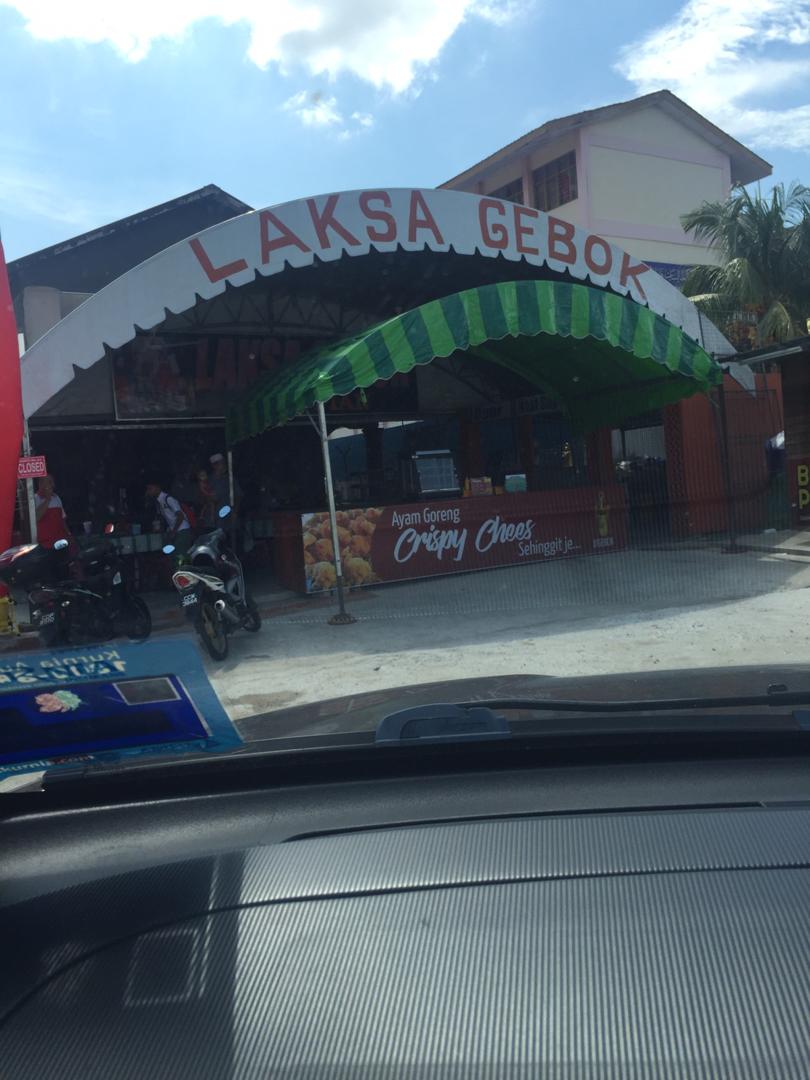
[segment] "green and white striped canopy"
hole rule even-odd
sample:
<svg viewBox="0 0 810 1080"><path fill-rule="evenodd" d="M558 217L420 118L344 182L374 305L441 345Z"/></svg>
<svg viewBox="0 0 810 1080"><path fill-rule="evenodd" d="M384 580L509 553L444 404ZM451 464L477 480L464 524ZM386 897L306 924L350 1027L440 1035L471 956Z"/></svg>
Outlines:
<svg viewBox="0 0 810 1080"><path fill-rule="evenodd" d="M721 383L721 367L689 336L649 309L616 294L578 284L528 280L487 285L440 298L378 324L357 337L320 349L274 374L228 410L227 441L235 443L292 419L320 401L325 402L453 353L465 353L473 362L488 361L520 376L541 391L556 398L575 426L585 430L618 422Z"/></svg>

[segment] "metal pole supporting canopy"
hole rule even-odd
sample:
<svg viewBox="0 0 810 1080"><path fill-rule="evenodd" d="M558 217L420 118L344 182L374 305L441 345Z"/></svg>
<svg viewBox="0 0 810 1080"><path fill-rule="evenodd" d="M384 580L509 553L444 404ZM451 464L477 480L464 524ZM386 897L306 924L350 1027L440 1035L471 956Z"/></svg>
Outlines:
<svg viewBox="0 0 810 1080"><path fill-rule="evenodd" d="M319 424L318 428L321 441L324 465L324 475L328 501L333 549L334 551L338 604L339 612L328 620L331 625L347 625L357 621L355 617L345 611L343 571L338 531L331 464L328 442L328 435L324 404L318 400L317 407Z"/></svg>
<svg viewBox="0 0 810 1080"><path fill-rule="evenodd" d="M29 539L32 544L36 544L38 540L38 527L36 515L36 506L33 482L32 478L27 478L24 482L28 515L29 531ZM23 427L23 452L25 456L30 455L31 451L31 447L29 427L27 418L24 418Z"/></svg>

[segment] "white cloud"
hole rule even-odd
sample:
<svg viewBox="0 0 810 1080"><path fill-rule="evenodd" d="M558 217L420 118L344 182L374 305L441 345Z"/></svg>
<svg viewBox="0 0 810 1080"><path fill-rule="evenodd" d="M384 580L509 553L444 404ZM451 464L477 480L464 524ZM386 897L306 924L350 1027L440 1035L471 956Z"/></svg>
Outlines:
<svg viewBox="0 0 810 1080"><path fill-rule="evenodd" d="M534 0L231 0L227 4L221 0L91 0L0 0L20 13L30 34L44 41L72 40L83 43L109 43L129 62L143 59L157 39L181 39L194 23L211 17L227 25L246 24L249 29L248 57L262 69L273 63L285 72L301 66L314 76L352 74L377 87L400 93L409 88L421 68L435 61L445 44L467 18L479 18L501 26L523 12Z"/></svg>
<svg viewBox="0 0 810 1080"><path fill-rule="evenodd" d="M288 99L283 106L284 110L292 112L299 117L305 126L318 127L326 127L342 123L344 119L337 108L337 101L335 97L326 97L319 92L309 93L305 91L300 91Z"/></svg>
<svg viewBox="0 0 810 1080"><path fill-rule="evenodd" d="M492 22L497 25L504 25L526 12L532 6L532 0L477 0L471 5L473 13Z"/></svg>
<svg viewBox="0 0 810 1080"><path fill-rule="evenodd" d="M689 0L672 20L623 50L617 68L642 94L667 87L713 121L736 136L761 148L778 147L810 150L810 104L806 103L810 81L810 0ZM782 100L797 92L801 96L785 108L776 108L770 103L777 92Z"/></svg>
<svg viewBox="0 0 810 1080"><path fill-rule="evenodd" d="M374 118L370 113L355 111L351 115L347 126L337 133L337 138L341 141L347 141L364 132L370 131L374 124Z"/></svg>
<svg viewBox="0 0 810 1080"><path fill-rule="evenodd" d="M302 90L290 97L283 105L283 109L296 115L306 127L328 128L344 124L344 118L339 109L335 96L326 96L319 91L309 92ZM346 126L336 133L339 140L345 141L364 130L368 131L373 125L374 119L370 113L356 111L351 114Z"/></svg>

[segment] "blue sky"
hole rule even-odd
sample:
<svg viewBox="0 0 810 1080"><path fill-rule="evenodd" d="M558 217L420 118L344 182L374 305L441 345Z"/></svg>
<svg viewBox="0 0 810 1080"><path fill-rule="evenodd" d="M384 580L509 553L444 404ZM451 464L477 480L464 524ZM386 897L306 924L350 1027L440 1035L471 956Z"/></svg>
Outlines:
<svg viewBox="0 0 810 1080"><path fill-rule="evenodd" d="M10 259L212 182L257 207L316 192L374 185L436 185L545 120L666 86L773 163L775 180L810 179L810 0L648 0L644 5L622 0L368 0L72 0L0 0L0 229Z"/></svg>

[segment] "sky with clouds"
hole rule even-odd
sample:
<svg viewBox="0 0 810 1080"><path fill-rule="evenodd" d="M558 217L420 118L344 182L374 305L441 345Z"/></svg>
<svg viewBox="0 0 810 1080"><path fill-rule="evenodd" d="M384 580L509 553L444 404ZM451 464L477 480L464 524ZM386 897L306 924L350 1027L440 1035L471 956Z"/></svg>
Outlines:
<svg viewBox="0 0 810 1080"><path fill-rule="evenodd" d="M0 0L0 230L10 259L213 182L256 207L320 192L363 186L402 185L434 186L545 120L666 87L773 163L775 180L810 179L810 0L612 0L578 0L564 5L556 0L227 0Z"/></svg>

